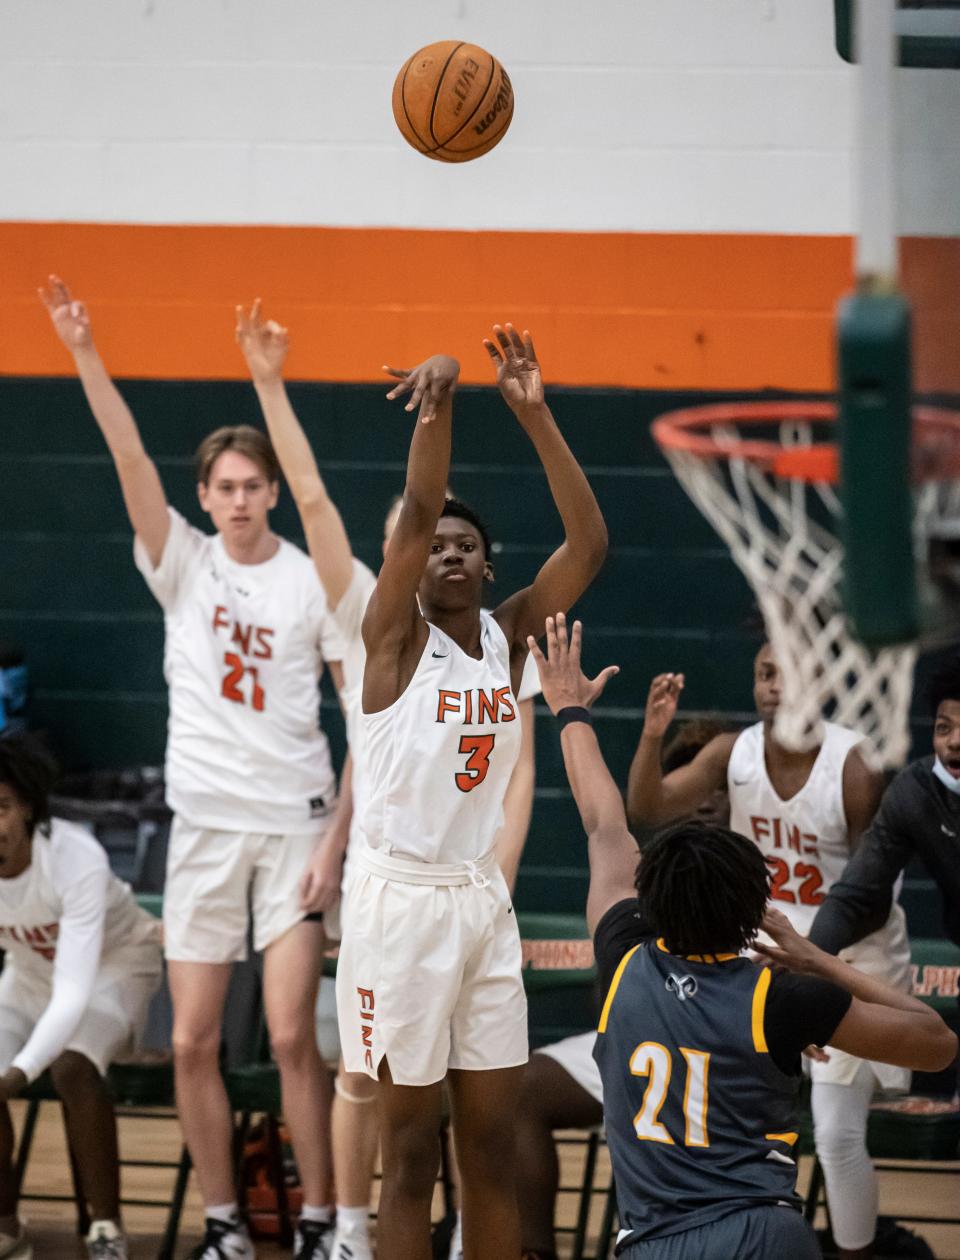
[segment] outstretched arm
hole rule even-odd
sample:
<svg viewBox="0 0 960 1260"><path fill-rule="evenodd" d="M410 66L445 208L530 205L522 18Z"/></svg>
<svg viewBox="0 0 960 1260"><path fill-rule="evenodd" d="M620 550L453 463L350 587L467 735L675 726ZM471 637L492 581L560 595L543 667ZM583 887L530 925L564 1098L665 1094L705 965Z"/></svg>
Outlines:
<svg viewBox="0 0 960 1260"><path fill-rule="evenodd" d="M145 451L133 416L108 374L94 344L90 319L83 303L73 299L65 283L57 276L51 275L45 288L38 289L38 293L48 312L56 332L73 357L89 406L106 441L116 468L131 525L144 546L154 568L160 564L169 530L169 516L166 497L156 466Z"/></svg>
<svg viewBox="0 0 960 1260"><path fill-rule="evenodd" d="M568 610L586 589L602 565L607 549L607 530L597 501L586 477L559 430L544 397L541 371L529 331L521 334L510 324L493 326L496 342L484 339L485 346L495 366L501 394L534 445L548 480L550 490L564 528L565 540L545 563L530 586L512 596L496 610L496 617L512 645L525 654L526 636L541 634L545 618L558 609Z"/></svg>
<svg viewBox="0 0 960 1260"><path fill-rule="evenodd" d="M797 973L825 979L847 990L854 1000L833 1034L830 1044L855 1056L935 1073L949 1066L957 1054L957 1038L937 1013L915 998L874 977L870 976L827 954L796 932L785 916L772 908L767 911L762 926L777 944L765 947L755 943L754 950L773 963Z"/></svg>
<svg viewBox="0 0 960 1260"><path fill-rule="evenodd" d="M728 761L736 734L720 734L706 744L690 763L664 776L662 772L662 740L675 716L684 681L683 674L666 673L653 678L648 695L643 730L629 773L627 793L627 815L632 826L639 827L657 826L695 811L710 793L724 786Z"/></svg>
<svg viewBox="0 0 960 1260"><path fill-rule="evenodd" d="M309 443L290 402L283 379L283 369L289 346L288 330L277 323L262 319L260 299L256 299L248 313L239 305L236 309L236 338L246 360L273 446L299 512L307 544L331 610L335 610L351 581L353 570L351 547L340 513L328 494Z"/></svg>
<svg viewBox="0 0 960 1260"><path fill-rule="evenodd" d="M406 412L421 407L409 451L406 480L399 517L364 617L362 632L367 653L362 702L365 712L378 712L395 701L409 682L428 633L418 607L416 595L444 503L451 456L452 399L459 373L459 363L453 358L437 354L411 370L384 368L399 381L386 397L393 399L409 395Z"/></svg>
<svg viewBox="0 0 960 1260"><path fill-rule="evenodd" d="M543 654L531 635L528 644L538 666L544 699L555 717L567 710L561 732L561 743L566 771L588 840L590 883L587 904L587 921L591 936L606 910L617 902L635 895L634 877L639 857L637 846L628 829L622 799L602 756L595 732L583 710L589 710L619 667L609 666L591 681L582 672L580 664L582 625L576 620L569 638L564 613L546 619L547 655Z"/></svg>

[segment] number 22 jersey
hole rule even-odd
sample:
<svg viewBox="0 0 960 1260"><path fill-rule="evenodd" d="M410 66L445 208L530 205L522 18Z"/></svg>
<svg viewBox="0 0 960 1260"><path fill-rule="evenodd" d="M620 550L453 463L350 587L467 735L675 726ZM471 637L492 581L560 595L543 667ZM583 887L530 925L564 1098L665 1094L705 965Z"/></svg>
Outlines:
<svg viewBox="0 0 960 1260"><path fill-rule="evenodd" d="M521 734L518 707L511 685L509 644L492 614L480 610L482 658L469 657L443 630L428 622L428 639L409 685L393 704L376 713L362 714L367 760L367 797L359 826L365 844L386 854L433 863L452 864L475 861L491 851L503 818L503 799L519 753Z"/></svg>
<svg viewBox="0 0 960 1260"><path fill-rule="evenodd" d="M274 556L259 565L243 565L230 560L220 536L203 534L171 508L170 529L160 564L155 569L138 538L135 544L135 562L165 613L164 671L170 694L166 771L168 803L177 814L196 826L217 830L286 834L313 832L335 797L336 785L326 737L320 729L318 682L325 659L340 660L342 652L313 563L299 549L282 539Z"/></svg>

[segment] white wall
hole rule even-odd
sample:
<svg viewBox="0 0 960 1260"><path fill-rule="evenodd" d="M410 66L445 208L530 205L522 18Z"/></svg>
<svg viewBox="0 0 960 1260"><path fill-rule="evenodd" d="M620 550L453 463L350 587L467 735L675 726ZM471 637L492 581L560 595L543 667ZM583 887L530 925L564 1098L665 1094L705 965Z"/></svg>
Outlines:
<svg viewBox="0 0 960 1260"><path fill-rule="evenodd" d="M0 8L0 219L659 231L754 231L780 233L845 233L855 229L851 194L852 70L834 54L832 0L547 0L82 0L4 0ZM516 86L517 108L510 134L495 152L469 165L447 167L422 158L405 145L391 120L390 93L396 69L417 46L455 36L486 45L504 61ZM905 231L918 234L960 231L960 73L911 71L901 73Z"/></svg>

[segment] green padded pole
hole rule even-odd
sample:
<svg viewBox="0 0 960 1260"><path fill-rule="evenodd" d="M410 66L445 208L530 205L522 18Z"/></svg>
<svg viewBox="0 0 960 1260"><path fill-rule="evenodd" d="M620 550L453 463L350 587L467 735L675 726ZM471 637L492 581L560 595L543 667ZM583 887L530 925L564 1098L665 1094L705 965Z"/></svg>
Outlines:
<svg viewBox="0 0 960 1260"><path fill-rule="evenodd" d="M910 311L906 300L897 293L860 291L842 300L838 314L838 371L840 395L840 465L845 561L844 603L856 636L869 646L876 648L913 640L919 635L919 613L912 541L913 502L910 482L911 398Z"/></svg>

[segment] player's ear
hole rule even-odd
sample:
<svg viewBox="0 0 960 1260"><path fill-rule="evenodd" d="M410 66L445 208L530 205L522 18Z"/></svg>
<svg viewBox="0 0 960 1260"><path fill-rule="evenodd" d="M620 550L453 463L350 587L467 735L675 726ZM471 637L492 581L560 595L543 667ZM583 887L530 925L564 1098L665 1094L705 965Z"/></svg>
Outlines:
<svg viewBox="0 0 960 1260"><path fill-rule="evenodd" d="M201 481L197 483L197 492L199 503L204 511L209 511L208 502L208 487L206 483Z"/></svg>
<svg viewBox="0 0 960 1260"><path fill-rule="evenodd" d="M275 508L277 504L279 496L279 481L274 481L270 483L270 496L268 506L268 510L271 510Z"/></svg>
<svg viewBox="0 0 960 1260"><path fill-rule="evenodd" d="M495 580L494 569L492 564L488 559L484 565L484 580L493 583Z"/></svg>

